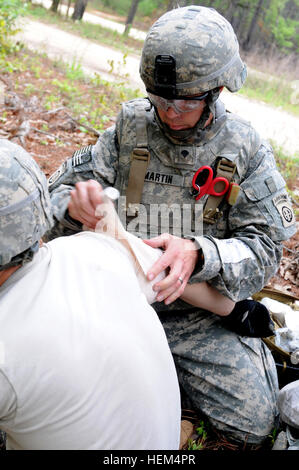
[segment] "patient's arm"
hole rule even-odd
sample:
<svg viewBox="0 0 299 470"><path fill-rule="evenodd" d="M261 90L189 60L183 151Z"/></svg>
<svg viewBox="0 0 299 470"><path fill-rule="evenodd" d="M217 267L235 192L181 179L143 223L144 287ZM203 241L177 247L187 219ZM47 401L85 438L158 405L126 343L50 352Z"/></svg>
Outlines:
<svg viewBox="0 0 299 470"><path fill-rule="evenodd" d="M211 286L206 282L200 282L202 283L191 284L193 285L187 284L181 299L194 306L204 309L221 316L225 316L231 313L235 305L235 303ZM139 263L134 251L128 240L123 238L118 240L126 247L133 257L136 267L138 267ZM144 277L144 284L148 283L147 279L144 275L142 276L142 268L138 269L139 281L141 276ZM158 251L157 250L146 245L144 246L149 257L152 250ZM154 284L155 280L153 280L151 284Z"/></svg>
<svg viewBox="0 0 299 470"><path fill-rule="evenodd" d="M134 237L125 230L116 212L112 200L117 198L111 196L111 192L115 191L114 188L106 188L102 195L103 203L99 205L96 211L96 215L104 215L97 225L95 231L104 233L118 240L128 251L132 256L138 279L144 291L148 291L147 299L151 303L155 301L155 294L151 288L155 281L149 282L146 277L145 267L142 264L140 256L142 252L150 265L162 254L161 250L153 248L143 243L135 237ZM206 282L203 282L190 285L188 283L181 298L186 302L194 306L204 309L221 316L226 316L233 310L235 303L228 298L224 296ZM139 249L136 251L139 243Z"/></svg>
<svg viewBox="0 0 299 470"><path fill-rule="evenodd" d="M187 285L181 297L180 298L186 302L192 305L209 311L218 315L223 316L229 315L235 306L235 302L226 297L206 282L200 282L202 283L191 284L193 285L187 284Z"/></svg>

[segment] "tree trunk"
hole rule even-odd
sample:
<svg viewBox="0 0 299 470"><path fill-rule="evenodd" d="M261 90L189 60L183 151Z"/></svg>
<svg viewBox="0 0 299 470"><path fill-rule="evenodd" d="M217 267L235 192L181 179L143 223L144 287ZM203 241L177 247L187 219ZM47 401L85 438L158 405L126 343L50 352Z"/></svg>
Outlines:
<svg viewBox="0 0 299 470"><path fill-rule="evenodd" d="M56 12L57 12L60 1L61 0L52 0L51 11Z"/></svg>
<svg viewBox="0 0 299 470"><path fill-rule="evenodd" d="M131 6L129 11L125 26L124 35L128 35L129 31L131 27L137 10L138 5L140 0L132 0Z"/></svg>
<svg viewBox="0 0 299 470"><path fill-rule="evenodd" d="M183 0L177 1L179 0L169 0L167 5L166 10L169 11L176 8L180 7L184 7L187 6L188 0ZM192 4L195 4L195 2L192 2Z"/></svg>
<svg viewBox="0 0 299 470"><path fill-rule="evenodd" d="M68 18L69 14L69 10L71 5L71 1L73 0L68 0L67 9L66 14L66 18Z"/></svg>
<svg viewBox="0 0 299 470"><path fill-rule="evenodd" d="M73 20L81 20L83 16L84 12L88 2L88 0L76 0L72 17Z"/></svg>
<svg viewBox="0 0 299 470"><path fill-rule="evenodd" d="M168 4L167 5L167 11L168 11L172 10L175 6L175 0L169 0Z"/></svg>
<svg viewBox="0 0 299 470"><path fill-rule="evenodd" d="M224 16L225 16L228 21L232 24L233 22L234 15L236 8L234 1L231 1L226 11Z"/></svg>
<svg viewBox="0 0 299 470"><path fill-rule="evenodd" d="M242 45L244 49L244 50L248 51L250 47L250 45L255 27L256 27L257 21L260 15L264 0L259 0L259 1L253 15L248 32L245 40Z"/></svg>

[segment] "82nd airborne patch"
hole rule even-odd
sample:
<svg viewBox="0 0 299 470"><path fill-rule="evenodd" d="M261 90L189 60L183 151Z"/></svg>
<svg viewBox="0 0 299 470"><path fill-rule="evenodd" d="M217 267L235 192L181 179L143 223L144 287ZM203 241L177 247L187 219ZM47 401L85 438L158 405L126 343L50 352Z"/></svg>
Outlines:
<svg viewBox="0 0 299 470"><path fill-rule="evenodd" d="M276 196L273 200L273 203L276 208L278 211L281 217L284 227L288 227L294 224L295 222L295 217L290 203L286 194Z"/></svg>

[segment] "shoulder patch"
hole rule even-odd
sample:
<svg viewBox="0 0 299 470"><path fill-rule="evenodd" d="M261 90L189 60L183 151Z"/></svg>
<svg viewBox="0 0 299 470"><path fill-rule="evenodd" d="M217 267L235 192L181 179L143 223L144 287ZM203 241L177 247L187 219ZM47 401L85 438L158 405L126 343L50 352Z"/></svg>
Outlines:
<svg viewBox="0 0 299 470"><path fill-rule="evenodd" d="M74 153L72 157L72 167L75 167L88 162L92 159L92 145L88 145L90 146L83 147L76 151Z"/></svg>
<svg viewBox="0 0 299 470"><path fill-rule="evenodd" d="M295 222L295 217L290 203L286 194L282 194L277 196L273 198L273 203L276 208L278 211L281 217L282 221L284 227L288 227L294 224Z"/></svg>

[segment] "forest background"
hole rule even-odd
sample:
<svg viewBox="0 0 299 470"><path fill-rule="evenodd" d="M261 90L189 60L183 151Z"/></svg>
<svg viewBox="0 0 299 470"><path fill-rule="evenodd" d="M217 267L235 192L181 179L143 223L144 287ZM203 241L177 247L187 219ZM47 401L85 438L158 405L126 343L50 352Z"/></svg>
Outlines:
<svg viewBox="0 0 299 470"><path fill-rule="evenodd" d="M220 13L232 24L237 36L242 50L246 52L254 50L260 54L273 56L274 52L278 57L287 56L291 65L296 68L298 64L299 30L299 0L212 0L208 1L184 0L88 0L77 0L73 2L69 0L64 1L70 5L75 4L73 19L81 19L87 5L96 10L105 11L126 17L127 31L133 23L140 28L146 30L161 14L178 6L185 6L193 4L214 8ZM52 9L54 12L62 0L53 0Z"/></svg>

